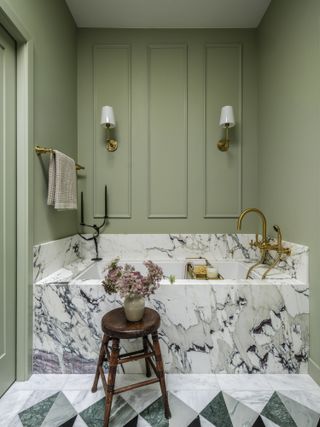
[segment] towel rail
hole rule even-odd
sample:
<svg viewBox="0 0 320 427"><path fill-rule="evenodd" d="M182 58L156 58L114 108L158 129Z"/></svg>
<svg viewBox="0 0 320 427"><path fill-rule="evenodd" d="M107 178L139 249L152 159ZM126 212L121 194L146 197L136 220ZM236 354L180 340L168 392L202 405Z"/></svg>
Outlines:
<svg viewBox="0 0 320 427"><path fill-rule="evenodd" d="M52 153L55 151L51 148L41 147L39 146L35 146L34 149L37 154L38 155L50 153ZM80 165L77 162L76 165L76 170L81 170L85 169L85 167Z"/></svg>

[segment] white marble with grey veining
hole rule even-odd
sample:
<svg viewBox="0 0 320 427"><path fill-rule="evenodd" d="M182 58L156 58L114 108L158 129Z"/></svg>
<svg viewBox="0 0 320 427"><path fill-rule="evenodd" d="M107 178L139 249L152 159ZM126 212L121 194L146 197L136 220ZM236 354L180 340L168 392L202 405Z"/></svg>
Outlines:
<svg viewBox="0 0 320 427"><path fill-rule="evenodd" d="M36 245L33 249L33 282L37 282L50 275L56 272L64 267L68 266L81 258L80 253L80 241L81 239L79 235L75 235L69 237Z"/></svg>
<svg viewBox="0 0 320 427"><path fill-rule="evenodd" d="M293 254L280 264L280 270L271 273L268 281L258 280L266 267L262 267L254 280L224 280L219 283L209 281L205 283L162 285L149 304L160 313L162 321L160 332L162 350L167 373L306 373L309 349L309 330L308 247L285 242L290 246ZM35 247L34 268L36 283L34 287L34 371L41 373L92 373L95 367L101 334L100 327L101 318L106 311L123 305L118 295L107 296L99 282L83 283L75 278L79 272L91 264L90 259L94 253L90 243L74 236ZM126 260L180 260L189 257L206 257L211 261L230 260L247 262L248 267L259 255L249 244L254 235L218 234L168 234L164 235L101 235L99 242L100 255L109 259L119 256ZM142 364L136 363L127 367L128 372L139 373L142 369ZM122 341L125 349L137 349L137 342Z"/></svg>
<svg viewBox="0 0 320 427"><path fill-rule="evenodd" d="M151 299L149 305L157 310L161 317L160 339L166 372L175 373L306 373L309 348L309 335L308 320L309 314L308 293L304 292L306 285L292 285L283 283L275 285L270 283L251 286L247 284L226 285L163 285ZM94 372L101 335L100 324L102 316L111 309L121 306L122 302L118 295L107 296L101 286L75 285L45 285L35 285L34 291L34 372L71 373L87 373ZM137 343L123 340L122 345L125 350L137 349ZM136 363L131 366L127 365L128 372L141 372L141 364Z"/></svg>
<svg viewBox="0 0 320 427"><path fill-rule="evenodd" d="M99 254L104 258L110 259L118 256L123 259L130 260L135 260L154 259L158 260L179 259L184 259L188 257L197 257L202 256L214 260L233 260L254 261L259 258L259 251L255 248L251 248L250 241L255 239L255 235L249 234L102 234L99 239ZM290 242L284 242L284 247L290 247L292 252L290 256L283 256L280 265L281 269L287 273L290 277L301 281L304 283L309 283L308 247ZM93 242L81 241L81 253L84 258L91 258L94 254L94 249ZM276 254L272 252L268 259L270 264Z"/></svg>
<svg viewBox="0 0 320 427"><path fill-rule="evenodd" d="M126 260L143 260L147 259L164 260L184 259L188 257L206 257L211 260L239 260L250 262L257 260L259 255L257 249L250 247L250 241L254 239L254 235L248 234L102 234L99 238L99 253L101 257L111 259L117 256ZM34 282L38 282L53 274L57 274L61 281L68 281L68 277L74 277L74 269L81 269L82 265L80 261L88 262L95 254L93 241L88 242L75 235L67 238L41 244L35 246L33 263L34 269ZM280 263L281 270L285 271L290 277L309 284L308 247L284 241L284 245L290 247L292 254L284 258ZM268 258L269 264L276 254L271 253ZM47 282L51 283L55 280L53 275ZM70 274L65 270L72 270Z"/></svg>

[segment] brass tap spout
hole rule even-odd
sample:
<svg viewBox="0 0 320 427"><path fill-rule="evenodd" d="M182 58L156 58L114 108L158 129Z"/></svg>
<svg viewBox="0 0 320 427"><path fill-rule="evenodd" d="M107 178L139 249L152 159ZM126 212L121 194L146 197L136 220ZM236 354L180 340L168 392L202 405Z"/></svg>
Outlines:
<svg viewBox="0 0 320 427"><path fill-rule="evenodd" d="M242 221L243 219L248 213L253 212L257 213L260 217L262 222L262 239L261 243L266 245L267 241L267 224L265 215L259 209L255 208L248 208L244 210L243 210L238 218L237 223L237 230L241 230ZM256 239L256 243L258 243L257 238Z"/></svg>

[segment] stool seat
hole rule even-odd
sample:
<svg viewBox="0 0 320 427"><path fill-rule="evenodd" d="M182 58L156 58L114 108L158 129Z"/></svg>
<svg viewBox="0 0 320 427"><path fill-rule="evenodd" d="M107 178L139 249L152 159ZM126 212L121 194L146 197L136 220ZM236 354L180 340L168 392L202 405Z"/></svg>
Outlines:
<svg viewBox="0 0 320 427"><path fill-rule="evenodd" d="M145 308L144 315L140 321L136 322L129 322L126 318L125 313L123 308L118 308L109 312L103 316L101 323L102 331L108 336L112 338L126 339L137 338L145 336L153 333L157 331L160 325L160 317L158 313L154 310L149 308Z"/></svg>

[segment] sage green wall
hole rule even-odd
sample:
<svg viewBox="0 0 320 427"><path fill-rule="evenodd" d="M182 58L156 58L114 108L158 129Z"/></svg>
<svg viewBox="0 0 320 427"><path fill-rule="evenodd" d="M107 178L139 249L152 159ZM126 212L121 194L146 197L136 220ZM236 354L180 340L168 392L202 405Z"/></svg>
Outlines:
<svg viewBox="0 0 320 427"><path fill-rule="evenodd" d="M311 351L310 372L320 383L320 342L319 338L320 316L320 250L319 229L320 207L320 170L319 166L320 148L318 131L320 112L320 30L320 2L316 0L273 0L259 28L259 189L260 200L259 204L269 220L269 224L278 224L282 227L284 239L310 246L310 261L311 283L310 300L311 308Z"/></svg>
<svg viewBox="0 0 320 427"><path fill-rule="evenodd" d="M256 30L116 30L78 29L78 160L86 166L85 178L79 180L79 188L85 192L85 220L93 222L93 216L101 216L104 211L104 184L108 185L110 219L104 233L235 232L235 219L242 207L257 206L257 73ZM218 124L221 105L234 105L237 125L230 133L234 142L228 154L219 152L215 145L222 135ZM99 124L101 105L114 105L117 125L113 134L119 141L119 150L108 154L103 145L106 133ZM251 231L256 218L249 218L245 225Z"/></svg>
<svg viewBox="0 0 320 427"><path fill-rule="evenodd" d="M75 158L77 154L77 120L76 109L77 98L76 75L76 28L72 17L63 0L46 1L40 0L10 0L8 4L27 30L34 41L34 131L35 138L34 145L38 145L56 148ZM75 211L65 212L57 212L46 206L47 188L47 176L48 156L34 159L34 244L49 241L73 234L77 232L76 221L77 215ZM23 211L17 214L23 215Z"/></svg>

